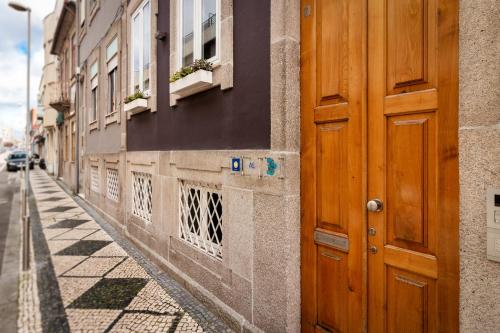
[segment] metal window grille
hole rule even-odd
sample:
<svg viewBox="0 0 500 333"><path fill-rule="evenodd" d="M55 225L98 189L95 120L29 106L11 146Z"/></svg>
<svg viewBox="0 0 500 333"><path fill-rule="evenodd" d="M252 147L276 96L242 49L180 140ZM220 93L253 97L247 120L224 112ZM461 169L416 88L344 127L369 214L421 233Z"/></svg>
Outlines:
<svg viewBox="0 0 500 333"><path fill-rule="evenodd" d="M119 198L119 186L118 171L117 169L107 168L107 175L106 179L107 191L107 198L116 202L118 202Z"/></svg>
<svg viewBox="0 0 500 333"><path fill-rule="evenodd" d="M179 214L180 220L180 238L210 255L220 259L222 258L222 239L223 235L222 228L222 194L219 189L202 185L198 185L181 181L180 186Z"/></svg>
<svg viewBox="0 0 500 333"><path fill-rule="evenodd" d="M99 176L98 167L92 166L90 169L90 175L91 179L90 186L91 190L97 193L99 193Z"/></svg>
<svg viewBox="0 0 500 333"><path fill-rule="evenodd" d="M132 172L133 179L132 212L134 215L142 219L147 222L151 222L152 218L152 178L151 174L144 173L140 172Z"/></svg>

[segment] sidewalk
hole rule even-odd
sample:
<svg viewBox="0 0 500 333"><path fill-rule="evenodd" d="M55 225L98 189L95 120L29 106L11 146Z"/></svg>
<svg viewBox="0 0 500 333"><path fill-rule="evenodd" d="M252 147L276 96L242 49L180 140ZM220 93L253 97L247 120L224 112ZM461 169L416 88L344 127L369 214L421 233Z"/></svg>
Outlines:
<svg viewBox="0 0 500 333"><path fill-rule="evenodd" d="M42 322L43 332L232 332L223 322L205 308L176 282L163 274L157 268L140 256L132 245L119 236L106 224L98 218L94 218L82 208L43 171L35 170L31 176L34 198L30 204L32 220L34 259L36 263L39 300Z"/></svg>

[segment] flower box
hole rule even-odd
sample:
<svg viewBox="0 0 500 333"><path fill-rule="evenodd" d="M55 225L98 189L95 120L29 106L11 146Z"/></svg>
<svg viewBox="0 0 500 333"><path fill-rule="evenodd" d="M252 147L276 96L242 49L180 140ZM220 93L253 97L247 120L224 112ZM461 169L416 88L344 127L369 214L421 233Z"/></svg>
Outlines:
<svg viewBox="0 0 500 333"><path fill-rule="evenodd" d="M209 89L213 86L212 73L211 71L199 70L182 78L174 82L170 83L170 93L179 97L180 98L186 97Z"/></svg>
<svg viewBox="0 0 500 333"><path fill-rule="evenodd" d="M134 100L125 104L124 107L124 111L131 114L138 113L144 111L148 109L148 106L147 99L143 98L138 98Z"/></svg>

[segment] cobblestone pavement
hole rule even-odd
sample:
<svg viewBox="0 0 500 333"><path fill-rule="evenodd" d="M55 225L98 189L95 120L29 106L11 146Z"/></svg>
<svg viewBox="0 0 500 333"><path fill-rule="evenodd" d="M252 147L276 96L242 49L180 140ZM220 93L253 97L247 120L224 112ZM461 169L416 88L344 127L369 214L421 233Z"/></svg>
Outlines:
<svg viewBox="0 0 500 333"><path fill-rule="evenodd" d="M36 212L33 221L33 242L38 274L38 286L43 326L43 331L98 332L232 332L226 325L200 304L174 281L170 279L159 279L148 272L141 261L140 263L112 238L108 232L47 175L38 169L32 176L32 187L36 203Z"/></svg>

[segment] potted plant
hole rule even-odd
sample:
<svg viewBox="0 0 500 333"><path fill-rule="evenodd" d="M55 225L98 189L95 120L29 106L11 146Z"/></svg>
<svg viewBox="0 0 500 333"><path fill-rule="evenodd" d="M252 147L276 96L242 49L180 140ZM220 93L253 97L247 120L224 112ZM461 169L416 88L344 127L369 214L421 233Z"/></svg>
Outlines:
<svg viewBox="0 0 500 333"><path fill-rule="evenodd" d="M170 78L170 93L176 95L180 98L188 96L211 88L213 83L212 78L213 64L205 59L200 59L195 61L191 66L187 66L174 73Z"/></svg>
<svg viewBox="0 0 500 333"><path fill-rule="evenodd" d="M139 91L138 91L133 94L125 98L124 103L125 103L124 108L125 112L135 113L140 112L146 110L148 106L147 104L147 100L143 92Z"/></svg>

